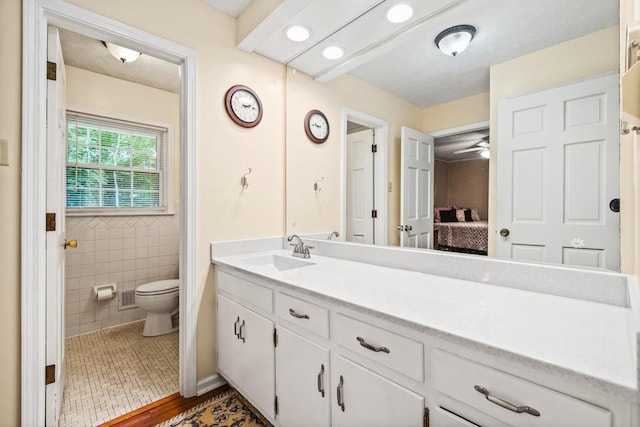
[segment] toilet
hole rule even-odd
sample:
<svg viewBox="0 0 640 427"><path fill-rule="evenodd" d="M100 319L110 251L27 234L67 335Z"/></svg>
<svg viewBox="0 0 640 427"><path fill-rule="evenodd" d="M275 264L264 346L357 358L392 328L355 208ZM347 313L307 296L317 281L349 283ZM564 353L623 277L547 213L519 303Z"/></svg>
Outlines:
<svg viewBox="0 0 640 427"><path fill-rule="evenodd" d="M148 283L138 286L135 291L135 301L139 308L144 309L147 313L143 332L143 336L149 337L167 334L178 330L178 327L173 327L172 316L178 311L180 279L173 279L171 280L161 280Z"/></svg>

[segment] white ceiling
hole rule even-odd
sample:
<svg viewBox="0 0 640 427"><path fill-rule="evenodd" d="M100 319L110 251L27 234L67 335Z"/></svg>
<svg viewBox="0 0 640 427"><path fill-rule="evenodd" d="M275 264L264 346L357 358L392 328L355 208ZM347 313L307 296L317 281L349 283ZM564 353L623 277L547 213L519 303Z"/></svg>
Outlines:
<svg viewBox="0 0 640 427"><path fill-rule="evenodd" d="M123 63L111 55L101 41L60 28L60 37L65 64L97 73L137 83L175 93L179 93L180 78L178 65L164 61L143 53L136 61Z"/></svg>
<svg viewBox="0 0 640 427"><path fill-rule="evenodd" d="M258 53L306 73L323 82L347 72L384 90L421 107L426 107L488 91L489 87L489 66L617 24L618 20L618 0L429 0L301 0L283 0L281 4L246 37L237 43L241 49ZM470 47L457 57L447 57L436 49L433 40L440 31L458 24L470 24L476 26L477 34ZM416 12L406 24L390 24L385 18L386 11L393 5L400 2L411 4ZM285 39L284 30L291 24L303 24L311 28L311 37L307 42L297 43ZM329 44L337 44L345 48L345 56L340 60L332 62L323 58L320 51ZM214 0L218 7L235 4L237 0Z"/></svg>
<svg viewBox="0 0 640 427"><path fill-rule="evenodd" d="M238 17L251 2L253 0L202 0L204 1L212 6L217 9L220 10L233 17Z"/></svg>

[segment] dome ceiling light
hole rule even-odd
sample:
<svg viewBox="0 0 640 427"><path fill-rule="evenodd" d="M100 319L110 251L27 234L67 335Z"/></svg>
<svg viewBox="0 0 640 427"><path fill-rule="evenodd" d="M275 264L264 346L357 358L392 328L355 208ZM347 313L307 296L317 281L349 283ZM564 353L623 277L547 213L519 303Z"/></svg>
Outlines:
<svg viewBox="0 0 640 427"><path fill-rule="evenodd" d="M292 25L286 29L286 35L288 39L295 42L299 42L306 41L310 36L310 30L305 27L301 25Z"/></svg>
<svg viewBox="0 0 640 427"><path fill-rule="evenodd" d="M406 21L412 17L413 13L413 9L409 5L401 3L393 6L388 11L386 16L388 20L392 23L401 23Z"/></svg>
<svg viewBox="0 0 640 427"><path fill-rule="evenodd" d="M128 62L132 62L138 59L141 54L140 52L107 42L102 42L112 56L124 63Z"/></svg>
<svg viewBox="0 0 640 427"><path fill-rule="evenodd" d="M438 34L435 39L435 44L444 54L455 57L466 49L476 33L476 27L469 25L459 25L447 29Z"/></svg>

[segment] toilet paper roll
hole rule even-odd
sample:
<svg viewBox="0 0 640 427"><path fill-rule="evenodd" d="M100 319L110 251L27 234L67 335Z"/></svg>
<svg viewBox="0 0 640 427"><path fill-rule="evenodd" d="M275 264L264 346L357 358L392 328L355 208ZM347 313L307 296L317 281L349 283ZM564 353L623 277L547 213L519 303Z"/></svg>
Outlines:
<svg viewBox="0 0 640 427"><path fill-rule="evenodd" d="M112 299L114 295L113 289L109 288L98 289L96 299L99 301L105 300Z"/></svg>

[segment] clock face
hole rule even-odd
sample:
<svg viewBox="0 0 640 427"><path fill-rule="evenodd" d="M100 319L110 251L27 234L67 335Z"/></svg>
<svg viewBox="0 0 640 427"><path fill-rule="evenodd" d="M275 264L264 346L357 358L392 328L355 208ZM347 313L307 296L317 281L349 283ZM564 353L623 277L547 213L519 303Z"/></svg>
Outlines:
<svg viewBox="0 0 640 427"><path fill-rule="evenodd" d="M237 85L228 90L225 99L225 105L230 118L237 124L243 127L254 127L259 123L262 117L262 105L257 95L249 87Z"/></svg>
<svg viewBox="0 0 640 427"><path fill-rule="evenodd" d="M318 143L322 143L326 141L328 137L329 133L329 124L327 119L325 115L321 112L317 110L311 110L307 115L305 119L305 130L308 136L313 142Z"/></svg>

